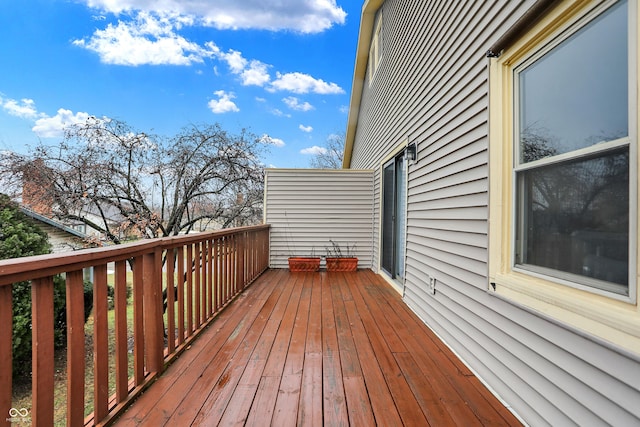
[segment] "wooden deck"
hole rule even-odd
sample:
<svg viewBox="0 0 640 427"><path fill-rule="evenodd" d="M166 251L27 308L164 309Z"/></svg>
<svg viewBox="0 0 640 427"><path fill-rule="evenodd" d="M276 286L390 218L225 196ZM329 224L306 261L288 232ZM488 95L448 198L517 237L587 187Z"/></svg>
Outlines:
<svg viewBox="0 0 640 427"><path fill-rule="evenodd" d="M405 305L398 294L378 276L370 271L351 273L290 273L284 270L272 270L265 273L230 305L208 328L117 421L116 425L184 426L189 425L275 425L380 426L521 425L518 421Z"/></svg>

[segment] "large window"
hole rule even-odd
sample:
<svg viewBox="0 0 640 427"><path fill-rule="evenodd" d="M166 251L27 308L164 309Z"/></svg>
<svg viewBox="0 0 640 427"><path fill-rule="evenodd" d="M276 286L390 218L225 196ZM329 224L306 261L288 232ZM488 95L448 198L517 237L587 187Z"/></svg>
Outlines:
<svg viewBox="0 0 640 427"><path fill-rule="evenodd" d="M628 348L640 345L640 311L638 307L638 156L637 142L638 112L638 2L627 0L576 1L566 0L558 3L523 34L513 36L508 33L500 40L509 40L501 55L490 60L489 133L490 206L489 221L489 291Z"/></svg>
<svg viewBox="0 0 640 427"><path fill-rule="evenodd" d="M629 292L629 108L628 5L623 0L572 31L567 31L514 69L515 120L514 135L514 172L516 230L515 263L518 267L625 295Z"/></svg>

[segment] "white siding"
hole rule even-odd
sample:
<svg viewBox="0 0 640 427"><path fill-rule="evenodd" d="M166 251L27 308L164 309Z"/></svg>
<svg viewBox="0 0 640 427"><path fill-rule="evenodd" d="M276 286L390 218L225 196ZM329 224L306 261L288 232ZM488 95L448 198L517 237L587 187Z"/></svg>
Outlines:
<svg viewBox="0 0 640 427"><path fill-rule="evenodd" d="M484 52L532 5L533 1L414 1L388 0L382 4L382 57L373 82L364 84L350 167L375 170L374 203L375 213L374 266L379 256L380 189L378 180L382 163L399 142L406 139L419 144L419 161L409 166L407 254L405 301L434 330L527 422L533 425L640 425L640 355L628 353L600 340L488 293L488 122L488 63ZM435 296L428 292L427 274L437 279Z"/></svg>
<svg viewBox="0 0 640 427"><path fill-rule="evenodd" d="M46 232L48 236L48 240L52 247L52 253L58 253L67 252L85 248L85 246L82 239L56 227L39 221L35 221L40 229Z"/></svg>
<svg viewBox="0 0 640 427"><path fill-rule="evenodd" d="M372 268L373 230L373 172L366 171L296 169L268 169L266 173L265 194L265 222L271 225L270 240L271 253L270 268L286 268L288 256L312 255L321 256L326 255L326 248L331 246L330 239L340 244L343 249L355 245L355 252L359 259L359 268Z"/></svg>

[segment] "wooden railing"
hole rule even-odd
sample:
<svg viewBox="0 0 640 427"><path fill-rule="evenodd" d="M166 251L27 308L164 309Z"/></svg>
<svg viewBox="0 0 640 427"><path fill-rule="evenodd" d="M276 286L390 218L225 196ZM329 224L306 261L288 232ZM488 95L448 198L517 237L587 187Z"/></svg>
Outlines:
<svg viewBox="0 0 640 427"><path fill-rule="evenodd" d="M74 253L39 256L0 261L0 425L11 425L11 416L28 415L34 425L52 425L54 414L54 349L53 276L65 274L67 323L66 424L72 426L106 424L126 408L127 404L143 391L216 315L229 302L269 266L269 225L264 225L143 241L130 244L79 251ZM12 408L12 283L30 281L32 294L32 408ZM93 269L93 356L93 413L85 418L85 353L83 269ZM111 326L115 340L115 369L109 367L109 335L107 296L108 279L114 283L115 325ZM128 333L126 281L132 281L133 331ZM115 393L109 393L109 376L115 383ZM133 376L128 374L130 357L133 357ZM132 355L128 347L132 338L133 344ZM114 266L113 273L108 272L107 265Z"/></svg>

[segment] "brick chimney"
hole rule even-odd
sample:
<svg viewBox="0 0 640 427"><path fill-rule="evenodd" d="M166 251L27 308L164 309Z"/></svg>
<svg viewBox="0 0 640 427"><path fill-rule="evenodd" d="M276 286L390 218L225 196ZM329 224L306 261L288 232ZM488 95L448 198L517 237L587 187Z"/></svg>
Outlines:
<svg viewBox="0 0 640 427"><path fill-rule="evenodd" d="M51 217L53 200L50 191L52 186L51 181L47 178L46 167L43 160L36 159L24 168L23 173L22 205L27 208L39 214L49 217Z"/></svg>

